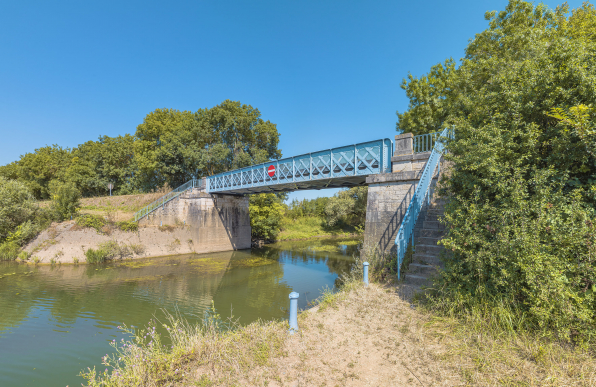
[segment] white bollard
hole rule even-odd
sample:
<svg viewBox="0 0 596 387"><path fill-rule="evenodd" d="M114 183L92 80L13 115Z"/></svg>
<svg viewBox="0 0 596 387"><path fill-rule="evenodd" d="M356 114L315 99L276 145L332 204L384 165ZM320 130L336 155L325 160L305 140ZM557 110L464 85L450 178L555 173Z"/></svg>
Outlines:
<svg viewBox="0 0 596 387"><path fill-rule="evenodd" d="M363 281L365 285L365 287L368 287L369 283L368 276L368 271L369 264L368 262L364 262L363 265Z"/></svg>

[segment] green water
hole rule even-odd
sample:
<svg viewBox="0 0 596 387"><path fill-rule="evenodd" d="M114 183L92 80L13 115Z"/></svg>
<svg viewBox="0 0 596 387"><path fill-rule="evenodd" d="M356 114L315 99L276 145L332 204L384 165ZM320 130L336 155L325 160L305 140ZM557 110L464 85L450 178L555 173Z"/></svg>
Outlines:
<svg viewBox="0 0 596 387"><path fill-rule="evenodd" d="M111 352L109 341L126 337L116 328L123 323L137 327L144 327L152 317L163 317L162 309L174 313L177 309L186 320L199 322L212 301L223 318L229 317L231 309L242 325L258 319L284 319L289 305L288 295L292 291L300 292L299 307L305 308L308 302L318 297L324 286L334 287L339 275L350 270L357 247L356 240L317 240L313 241L276 243L259 249L197 255L176 256L130 261L121 261L100 266L88 265L37 266L13 263L0 263L0 386L79 386L84 380L77 375L83 368L95 366L102 370L101 357Z"/></svg>

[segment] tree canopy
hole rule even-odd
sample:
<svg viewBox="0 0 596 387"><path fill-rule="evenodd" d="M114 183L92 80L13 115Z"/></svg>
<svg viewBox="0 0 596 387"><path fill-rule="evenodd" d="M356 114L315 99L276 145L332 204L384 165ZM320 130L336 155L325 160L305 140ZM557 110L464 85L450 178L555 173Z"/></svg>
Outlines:
<svg viewBox="0 0 596 387"><path fill-rule="evenodd" d="M71 149L55 145L43 147L24 155L17 161L0 167L0 176L22 182L37 199L49 199L51 183L72 183L84 197L105 195L109 192L108 183L114 184L114 194L127 194L135 192L147 192L166 185L176 187L193 178L199 178L236 168L280 158L282 152L278 149L279 135L275 124L262 119L260 110L236 101L227 100L214 107L201 109L194 112L171 109L158 109L148 114L137 128L135 134L114 137L102 136L96 141L89 141Z"/></svg>

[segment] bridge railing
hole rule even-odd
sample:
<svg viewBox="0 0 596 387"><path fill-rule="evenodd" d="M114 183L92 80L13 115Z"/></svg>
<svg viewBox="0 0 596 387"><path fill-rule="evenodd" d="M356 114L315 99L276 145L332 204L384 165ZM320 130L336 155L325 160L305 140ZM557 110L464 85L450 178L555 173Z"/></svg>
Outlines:
<svg viewBox="0 0 596 387"><path fill-rule="evenodd" d="M414 136L413 141L413 149L414 153L428 152L432 151L437 140L440 136L442 132L433 132L435 133L421 134L423 135Z"/></svg>
<svg viewBox="0 0 596 387"><path fill-rule="evenodd" d="M444 139L453 138L453 130L446 128L438 136L434 136L434 142L431 154L422 173L420 180L400 225L395 241L397 253L397 276L400 280L400 270L409 242L413 243L414 231L418 217L424 205L429 204L432 198L431 184L436 172L437 176L440 171L440 161L444 147ZM428 139L433 137L426 135L422 135Z"/></svg>
<svg viewBox="0 0 596 387"><path fill-rule="evenodd" d="M335 148L264 163L211 176L207 178L206 192L219 192L265 186L288 184L314 180L329 179L391 172L391 159L393 143L389 138L374 141Z"/></svg>
<svg viewBox="0 0 596 387"><path fill-rule="evenodd" d="M138 221L149 214L154 211L158 208L163 206L170 201L174 199L184 192L189 189L196 188L204 188L204 179L193 179L178 187L135 213L134 217L134 221Z"/></svg>

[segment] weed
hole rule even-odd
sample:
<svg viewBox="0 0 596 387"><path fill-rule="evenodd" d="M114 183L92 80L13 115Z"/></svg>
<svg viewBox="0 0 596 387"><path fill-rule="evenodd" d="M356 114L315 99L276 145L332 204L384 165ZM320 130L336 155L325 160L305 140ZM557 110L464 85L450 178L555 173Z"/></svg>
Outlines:
<svg viewBox="0 0 596 387"><path fill-rule="evenodd" d="M79 258L77 257L73 257L73 262L76 266L79 262Z"/></svg>
<svg viewBox="0 0 596 387"><path fill-rule="evenodd" d="M0 246L0 260L12 261L16 259L19 254L20 248L20 247L16 242L12 241L6 241L8 242L1 243Z"/></svg>
<svg viewBox="0 0 596 387"><path fill-rule="evenodd" d="M18 254L18 258L22 261L25 261L29 259L30 255L27 251L23 250Z"/></svg>
<svg viewBox="0 0 596 387"><path fill-rule="evenodd" d="M87 214L83 214L76 218L76 223L79 227L86 228L91 228L95 229L98 233L102 233L103 228L106 224L106 220L100 216Z"/></svg>
<svg viewBox="0 0 596 387"><path fill-rule="evenodd" d="M173 225L162 225L158 227L159 230L163 232L172 232L174 231L176 227Z"/></svg>
<svg viewBox="0 0 596 387"><path fill-rule="evenodd" d="M35 264L38 264L41 260L38 256L34 256L36 257L33 257L33 260Z"/></svg>
<svg viewBox="0 0 596 387"><path fill-rule="evenodd" d="M50 264L53 265L56 263L56 259L57 258L53 257L51 258L50 259Z"/></svg>
<svg viewBox="0 0 596 387"><path fill-rule="evenodd" d="M133 221L121 221L116 223L117 228L123 231L128 232L134 232L138 231L138 223Z"/></svg>
<svg viewBox="0 0 596 387"><path fill-rule="evenodd" d="M132 252L137 255L140 255L144 253L145 251L145 247L141 244L130 244L129 247Z"/></svg>

